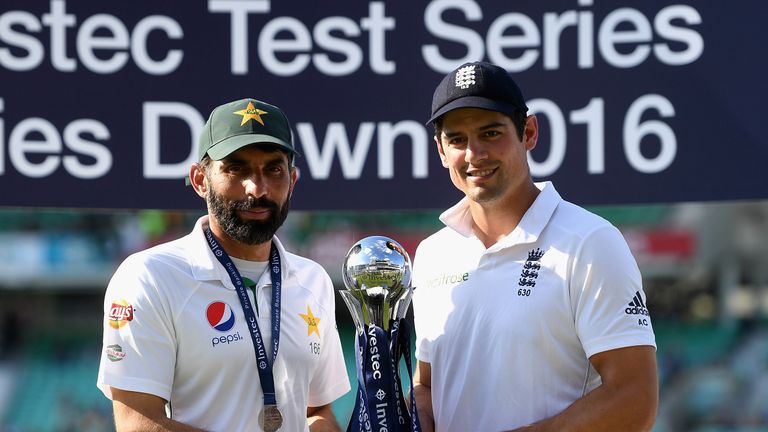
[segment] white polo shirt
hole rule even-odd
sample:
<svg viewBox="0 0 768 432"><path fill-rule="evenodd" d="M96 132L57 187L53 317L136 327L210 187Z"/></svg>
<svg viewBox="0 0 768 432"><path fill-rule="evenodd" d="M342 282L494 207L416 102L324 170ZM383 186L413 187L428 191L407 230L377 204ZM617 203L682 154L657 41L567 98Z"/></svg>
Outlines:
<svg viewBox="0 0 768 432"><path fill-rule="evenodd" d="M208 222L207 216L200 219L191 233L185 237L132 255L121 264L111 280L106 293L103 347L97 386L111 399L110 387L156 395L168 401L167 411L174 420L212 431L258 431L258 415L263 406L263 394L257 370L254 348L238 297L227 273L214 256L204 238L203 228ZM275 236L281 258L283 275L280 344L273 370L278 406L284 417L283 431L307 431L306 407L327 405L347 392L350 388L335 320L335 302L333 286L327 273L317 263L287 252ZM270 277L266 271L257 284L259 308L258 324L271 357Z"/></svg>
<svg viewBox="0 0 768 432"><path fill-rule="evenodd" d="M499 242L487 249L474 234L466 198L439 217L448 226L421 242L414 258L414 313L417 338L417 359L431 364L433 410L437 431L496 431L512 429L558 414L576 400L599 385L600 378L587 359L596 353L626 346L656 345L636 263L622 235L607 221L562 199L551 183L536 184L542 191L516 228Z"/></svg>

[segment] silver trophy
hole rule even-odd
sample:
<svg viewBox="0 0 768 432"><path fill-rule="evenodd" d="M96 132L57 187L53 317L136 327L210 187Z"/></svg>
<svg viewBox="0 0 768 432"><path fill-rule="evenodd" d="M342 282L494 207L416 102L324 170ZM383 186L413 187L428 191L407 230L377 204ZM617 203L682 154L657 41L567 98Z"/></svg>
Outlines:
<svg viewBox="0 0 768 432"><path fill-rule="evenodd" d="M418 416L413 403L413 417L409 412L403 397L402 384L399 374L399 364L401 357L405 357L407 367L411 369L410 356L410 331L405 317L412 295L410 258L404 248L391 238L380 236L365 237L355 243L345 257L342 270L345 289L339 291L349 310L357 328L357 336L355 340L358 383L358 395L348 429L353 432L370 431L373 422L392 432L420 431Z"/></svg>
<svg viewBox="0 0 768 432"><path fill-rule="evenodd" d="M382 236L370 236L362 239L355 243L347 254L342 269L345 288L339 291L351 314L359 333L364 332L367 325L374 325L389 331L390 319L397 321L405 316L412 297L411 276L411 263L407 252L399 243L390 238Z"/></svg>

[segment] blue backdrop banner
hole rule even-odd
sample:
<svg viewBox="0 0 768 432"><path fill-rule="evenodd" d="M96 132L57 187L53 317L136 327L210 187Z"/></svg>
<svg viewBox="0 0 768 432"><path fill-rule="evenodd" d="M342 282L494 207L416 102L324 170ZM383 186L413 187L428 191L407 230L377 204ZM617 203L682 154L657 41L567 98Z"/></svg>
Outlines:
<svg viewBox="0 0 768 432"><path fill-rule="evenodd" d="M250 96L282 107L292 122L300 172L293 208L306 210L445 208L460 198L439 160L427 121L433 90L443 75L466 61L484 60L499 64L514 74L542 128L539 144L529 155L535 179L553 180L564 198L582 205L768 198L768 146L761 126L768 92L766 81L768 33L764 29L768 2L753 0L733 5L721 2L647 0L643 2L578 0L522 1L439 0L398 2L342 0L332 2L249 0L214 0L187 2L136 2L3 0L0 13L0 206L115 208L202 209L204 204L182 181L195 157L197 137L210 110L221 103Z"/></svg>

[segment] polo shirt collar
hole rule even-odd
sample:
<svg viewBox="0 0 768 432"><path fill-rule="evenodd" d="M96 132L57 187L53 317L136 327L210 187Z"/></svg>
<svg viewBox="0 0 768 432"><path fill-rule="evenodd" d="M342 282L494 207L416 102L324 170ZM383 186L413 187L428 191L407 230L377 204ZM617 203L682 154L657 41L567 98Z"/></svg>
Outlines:
<svg viewBox="0 0 768 432"><path fill-rule="evenodd" d="M214 255L209 246L205 237L204 229L208 226L209 220L209 216L205 215L198 219L192 231L188 235L184 237L185 245L185 249L189 255L189 262L192 274L195 280L220 280L224 282L224 286L230 289L234 288L226 271ZM284 281L292 272L292 268L289 261L289 257L287 252L277 236L273 236L272 240L276 245L281 258L282 271L284 276Z"/></svg>
<svg viewBox="0 0 768 432"><path fill-rule="evenodd" d="M531 206L526 212L517 227L509 234L491 248L498 248L521 244L532 243L536 241L551 218L558 204L563 200L550 181L536 183L534 185L541 191ZM472 228L473 224L469 206L469 198L465 197L456 204L441 214L439 218L445 225L467 238L475 237Z"/></svg>

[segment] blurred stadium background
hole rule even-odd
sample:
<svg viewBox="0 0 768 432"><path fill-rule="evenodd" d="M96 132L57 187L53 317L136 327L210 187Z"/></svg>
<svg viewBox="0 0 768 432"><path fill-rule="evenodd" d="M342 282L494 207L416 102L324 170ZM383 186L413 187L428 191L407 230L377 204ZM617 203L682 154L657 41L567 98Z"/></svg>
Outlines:
<svg viewBox="0 0 768 432"><path fill-rule="evenodd" d="M654 430L658 432L768 431L768 202L733 202L723 203L596 207L589 208L621 227L642 270L658 344L661 391L659 415ZM111 274L124 257L139 249L186 234L200 213L156 211L107 212L61 211L0 210L0 430L5 432L112 431L111 405L95 387L100 347L103 292ZM293 212L279 234L290 249L320 262L338 285L343 257L354 242L367 235L382 234L396 238L412 255L419 241L438 228L437 212L377 212L371 213ZM353 329L346 308L338 297L337 312L349 370L354 388ZM333 406L341 424L348 422L353 400L351 392Z"/></svg>

